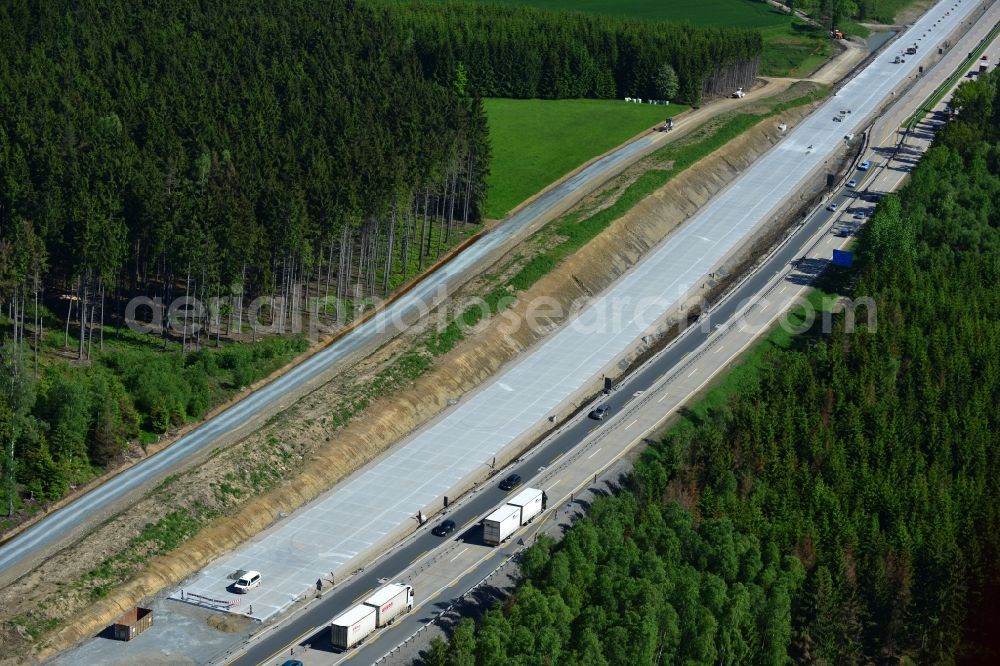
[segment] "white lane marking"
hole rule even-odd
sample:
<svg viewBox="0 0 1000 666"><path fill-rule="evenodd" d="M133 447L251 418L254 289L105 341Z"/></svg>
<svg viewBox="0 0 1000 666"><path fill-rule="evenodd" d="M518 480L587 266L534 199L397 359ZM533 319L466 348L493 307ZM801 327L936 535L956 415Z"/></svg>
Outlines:
<svg viewBox="0 0 1000 666"><path fill-rule="evenodd" d="M769 305L769 303L765 301L763 302L762 302L759 308L761 312L762 311L766 310Z"/></svg>
<svg viewBox="0 0 1000 666"><path fill-rule="evenodd" d="M547 489L546 487L546 492L547 492L553 488L556 485L560 483L561 479L557 479L556 481L551 484Z"/></svg>
<svg viewBox="0 0 1000 666"><path fill-rule="evenodd" d="M467 547L463 549L450 560L450 562L453 562L465 552L470 548Z"/></svg>
<svg viewBox="0 0 1000 666"><path fill-rule="evenodd" d="M594 451L591 455L587 457L588 460L592 458L596 455L601 451L602 447L600 447Z"/></svg>
<svg viewBox="0 0 1000 666"><path fill-rule="evenodd" d="M694 368L687 376L689 378L693 376L698 370L698 368Z"/></svg>
<svg viewBox="0 0 1000 666"><path fill-rule="evenodd" d="M745 323L743 324L742 324L738 330L738 332L742 332L747 329L747 324Z"/></svg>
<svg viewBox="0 0 1000 666"><path fill-rule="evenodd" d="M634 420L626 426L625 426L624 430L626 430L627 431L630 427L636 423L638 419L636 419Z"/></svg>
<svg viewBox="0 0 1000 666"><path fill-rule="evenodd" d="M669 393L664 393L664 394L657 402L658 404L663 402L668 396L669 398Z"/></svg>

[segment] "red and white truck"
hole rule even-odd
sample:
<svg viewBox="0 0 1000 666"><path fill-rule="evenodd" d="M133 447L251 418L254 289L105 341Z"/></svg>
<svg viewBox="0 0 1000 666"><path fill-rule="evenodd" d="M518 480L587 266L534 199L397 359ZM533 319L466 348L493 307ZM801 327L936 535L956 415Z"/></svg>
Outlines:
<svg viewBox="0 0 1000 666"><path fill-rule="evenodd" d="M343 650L352 648L360 643L376 630L376 609L363 603L352 607L332 620L330 627L331 631L331 642L334 647Z"/></svg>
<svg viewBox="0 0 1000 666"><path fill-rule="evenodd" d="M413 591L412 586L395 583L386 585L376 591L361 603L376 609L376 623L378 627L383 627L393 622L398 616L411 610L413 605Z"/></svg>
<svg viewBox="0 0 1000 666"><path fill-rule="evenodd" d="M413 609L413 588L409 585L395 583L383 586L364 599L362 603L352 607L332 620L330 626L332 646L341 650L351 649L362 642L377 629L389 625L402 614Z"/></svg>

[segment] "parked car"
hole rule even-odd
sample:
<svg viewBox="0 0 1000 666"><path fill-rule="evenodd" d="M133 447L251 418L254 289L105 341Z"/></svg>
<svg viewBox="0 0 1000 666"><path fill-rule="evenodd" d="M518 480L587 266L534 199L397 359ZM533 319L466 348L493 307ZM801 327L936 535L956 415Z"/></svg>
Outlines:
<svg viewBox="0 0 1000 666"><path fill-rule="evenodd" d="M856 179L850 179L847 183L847 187L850 188L855 188L858 184L858 180Z"/></svg>
<svg viewBox="0 0 1000 666"><path fill-rule="evenodd" d="M436 536L443 537L447 536L455 531L456 525L454 521L450 520L444 520L432 530L432 534Z"/></svg>
<svg viewBox="0 0 1000 666"><path fill-rule="evenodd" d="M863 160L859 165L857 170L866 171L870 168L870 161L868 160Z"/></svg>
<svg viewBox="0 0 1000 666"><path fill-rule="evenodd" d="M302 661L295 659L290 659L283 662L282 666L304 666Z"/></svg>
<svg viewBox="0 0 1000 666"><path fill-rule="evenodd" d="M610 407L606 405L601 405L589 413L589 418L596 420L603 420L610 412Z"/></svg>
<svg viewBox="0 0 1000 666"><path fill-rule="evenodd" d="M233 590L237 593L244 594L248 592L252 589L260 586L262 580L260 572L251 570L244 572L240 578L233 584Z"/></svg>
<svg viewBox="0 0 1000 666"><path fill-rule="evenodd" d="M511 474L503 480L499 485L500 490L509 491L519 486L523 481L520 475L516 474Z"/></svg>
<svg viewBox="0 0 1000 666"><path fill-rule="evenodd" d="M836 202L832 202L827 206L827 210L832 212L836 212L838 208L838 204Z"/></svg>

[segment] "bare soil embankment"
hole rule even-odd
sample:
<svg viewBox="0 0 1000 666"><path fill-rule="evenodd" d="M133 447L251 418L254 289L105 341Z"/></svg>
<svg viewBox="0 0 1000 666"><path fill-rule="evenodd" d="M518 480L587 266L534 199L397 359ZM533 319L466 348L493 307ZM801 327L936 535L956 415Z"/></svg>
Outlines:
<svg viewBox="0 0 1000 666"><path fill-rule="evenodd" d="M551 329L573 315L590 296L600 293L778 140L777 123L794 124L808 109L799 109L765 121L678 176L634 208L523 294L503 317L496 317L435 362L433 369L390 398L374 399L360 416L341 428L332 416L346 401L358 399L356 390L388 368L418 339L419 329L391 343L335 381L323 385L250 436L138 501L130 510L103 525L0 592L4 663L18 662L27 650L48 655L94 634L124 610L165 587L173 585L326 490L443 410L451 399L467 393L541 339L544 333L526 326L509 327L512 318L526 319L533 304L543 297L558 305L562 312L546 321ZM155 546L134 543L146 525L179 511L213 515L202 530L165 555L155 555ZM92 574L117 557L144 563L141 571L126 582L99 588ZM511 266L510 258L498 262L498 270Z"/></svg>

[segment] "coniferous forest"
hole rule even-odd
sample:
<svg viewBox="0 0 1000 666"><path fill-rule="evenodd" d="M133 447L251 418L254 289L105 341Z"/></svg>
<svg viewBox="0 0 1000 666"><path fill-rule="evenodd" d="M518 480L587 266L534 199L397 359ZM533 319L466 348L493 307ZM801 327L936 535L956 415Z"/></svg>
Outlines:
<svg viewBox="0 0 1000 666"><path fill-rule="evenodd" d="M0 427L2 444L0 497L5 513L61 498L71 486L90 480L138 440L145 442L194 418L287 361L306 346L293 336L305 315L343 324L429 266L481 219L491 150L481 96L491 94L557 96L643 94L654 72L660 85L696 100L711 73L751 70L760 47L757 33L641 25L551 14L477 8L400 6L345 0L220 3L176 0L161 3L53 0L0 5L0 374L4 379ZM123 347L105 350L105 328L121 337L127 302L139 296L163 303L134 312L159 328L145 337L125 331ZM248 322L253 299L264 304L253 318L284 337L262 337ZM172 312L168 306L182 296L216 307ZM483 41L454 41L466 29L484 30ZM491 71L476 51L496 42ZM207 353L224 339L257 343ZM679 56L695 43L698 57ZM512 90L520 78L531 85Z"/></svg>
<svg viewBox="0 0 1000 666"><path fill-rule="evenodd" d="M332 290L344 297L353 278L365 295L384 292L413 247L432 257L441 249L427 246L433 223L450 232L453 225L477 220L489 155L485 120L479 102L425 78L415 55L382 12L347 1L220 4L182 0L155 4L99 0L83 3L11 3L1 8L0 139L0 219L12 256L9 280L30 286L58 279L78 293L84 308L110 290L169 291L182 281L197 293L223 291L236 284L253 293L267 293L306 281L329 283L337 262L341 280Z"/></svg>
<svg viewBox="0 0 1000 666"><path fill-rule="evenodd" d="M1000 361L1000 261L1000 98L997 73L963 86L951 101L961 114L945 128L899 195L888 195L862 234L856 271L840 275L853 298L871 297L877 305L876 327L868 329L863 309L852 334L839 319L830 333L813 332L766 352L759 369L742 374L728 400L704 412L695 410L643 454L621 493L597 501L560 543L544 541L525 552L522 582L503 607L489 611L477 627L468 619L457 626L450 644L438 643L427 658L430 665L479 664L828 663L950 663L963 656L977 663L997 663L995 595L1000 583Z"/></svg>
<svg viewBox="0 0 1000 666"><path fill-rule="evenodd" d="M179 355L166 344L176 327L162 317L163 353L157 353L156 334L125 352L103 354L106 323L121 326L124 304L135 295L162 299L164 309L179 296L229 304L200 314L202 325L192 349L213 338L258 339L244 329L244 299L271 295L262 317L278 332L292 331L308 296L312 307L340 319L340 304L380 296L435 260L459 226L479 220L490 151L481 101L425 78L418 59L385 13L347 0L219 3L177 0L161 3L58 0L4 3L0 8L0 304L3 310L3 402L0 406L4 510L10 515L22 500L53 501L115 459L137 438L198 417L209 407L303 351L304 341L272 338L217 354ZM39 347L61 345L65 334L66 356L80 365L39 362ZM216 386L213 377L225 375L227 386Z"/></svg>
<svg viewBox="0 0 1000 666"><path fill-rule="evenodd" d="M412 40L427 74L439 82L451 81L457 70L467 75L469 91L484 97L541 98L636 98L680 101L697 106L703 94L728 94L738 87L751 85L755 79L764 42L759 30L697 27L582 13L545 11L529 7L455 2L393 2L388 5L394 17Z"/></svg>

